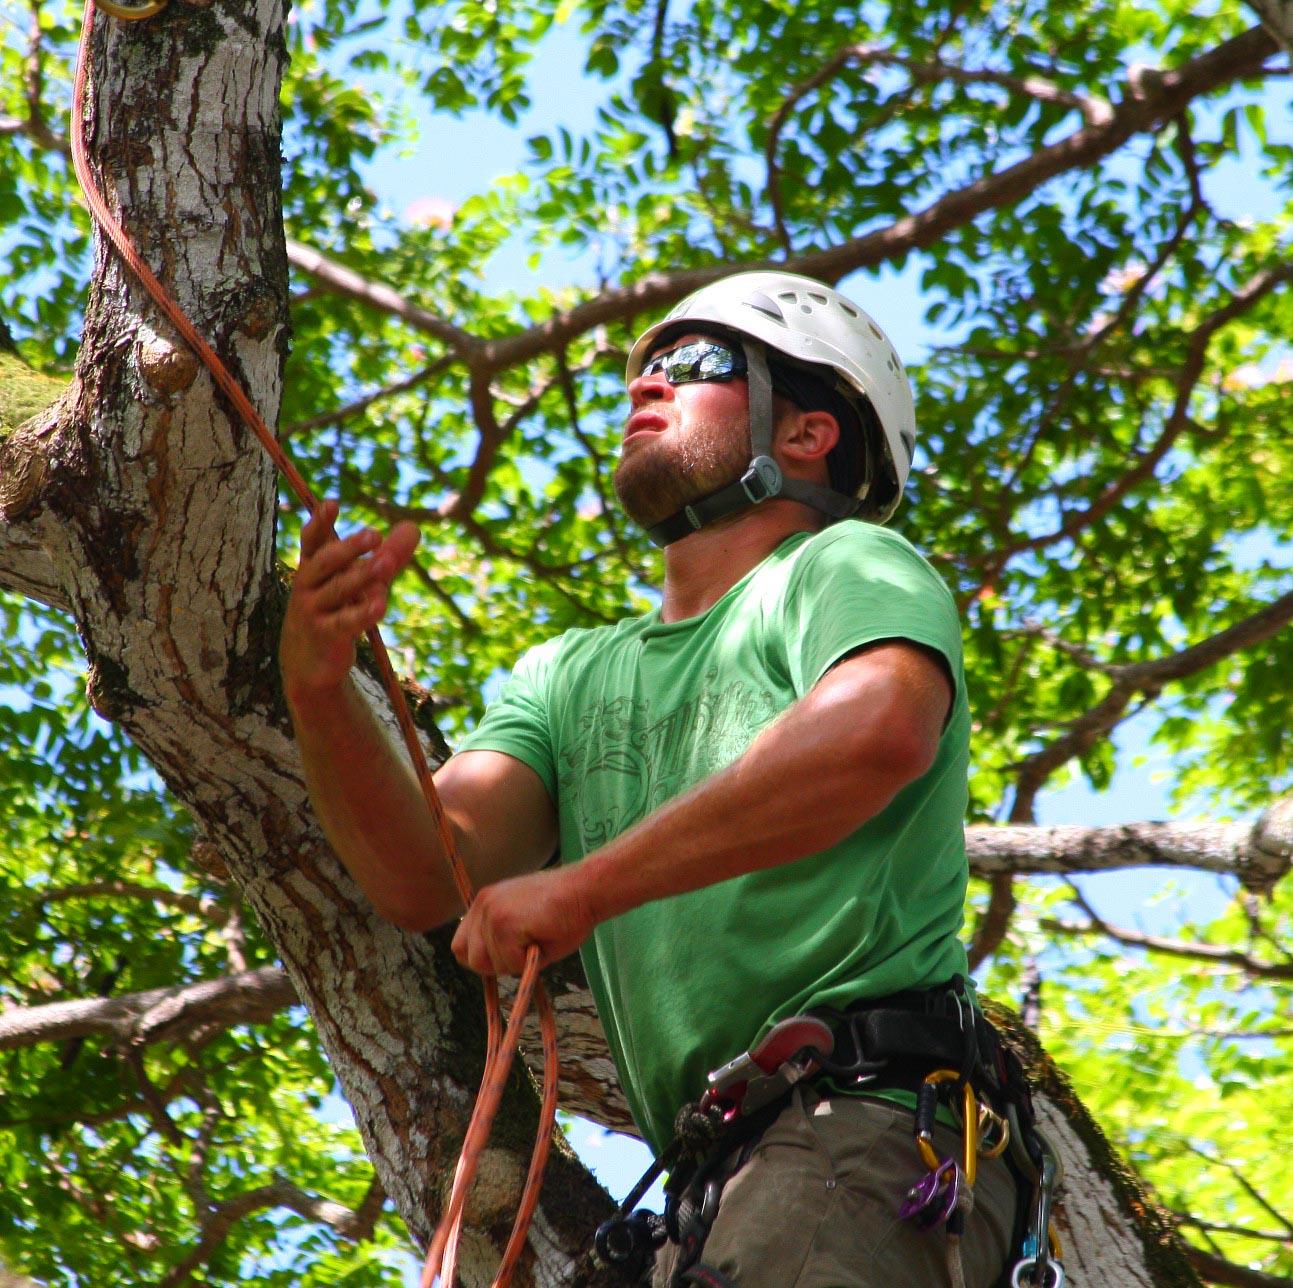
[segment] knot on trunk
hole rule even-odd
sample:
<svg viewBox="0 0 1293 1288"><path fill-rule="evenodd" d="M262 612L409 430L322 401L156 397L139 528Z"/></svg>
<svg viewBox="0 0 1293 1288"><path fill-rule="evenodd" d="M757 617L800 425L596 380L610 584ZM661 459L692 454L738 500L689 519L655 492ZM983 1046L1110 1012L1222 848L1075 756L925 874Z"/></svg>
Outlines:
<svg viewBox="0 0 1293 1288"><path fill-rule="evenodd" d="M1277 800L1266 809L1254 825L1239 867L1240 880L1245 889L1258 894L1269 894L1293 865L1293 793Z"/></svg>
<svg viewBox="0 0 1293 1288"><path fill-rule="evenodd" d="M141 341L139 348L139 366L142 377L151 389L163 394L176 394L191 386L199 370L200 362L191 350L159 334L154 333Z"/></svg>
<svg viewBox="0 0 1293 1288"><path fill-rule="evenodd" d="M45 494L50 475L50 448L61 421L61 412L64 402L60 400L21 425L5 438L0 429L0 518L9 523L30 517L38 507Z"/></svg>

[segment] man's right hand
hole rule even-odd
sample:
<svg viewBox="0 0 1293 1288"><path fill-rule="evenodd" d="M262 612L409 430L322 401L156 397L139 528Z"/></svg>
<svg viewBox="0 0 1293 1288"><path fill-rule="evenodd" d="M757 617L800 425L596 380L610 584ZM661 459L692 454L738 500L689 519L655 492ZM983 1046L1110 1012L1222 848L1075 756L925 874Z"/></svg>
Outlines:
<svg viewBox="0 0 1293 1288"><path fill-rule="evenodd" d="M413 523L397 523L385 538L368 529L339 540L333 529L338 506L328 501L302 530L301 559L287 608L280 641L280 662L307 788L332 847L383 916L411 931L427 930L462 911L447 865L440 837L406 755L392 746L359 689L348 681L358 637L384 616L392 580L409 562L420 538ZM473 884L480 886L535 870L551 857L557 845L557 816L543 780L534 769L505 753L481 750L454 756L434 775L446 816Z"/></svg>
<svg viewBox="0 0 1293 1288"><path fill-rule="evenodd" d="M369 528L339 540L333 527L339 510L335 501L324 502L302 531L301 558L292 588L280 638L280 663L289 699L332 691L344 681L354 663L357 639L385 615L392 580L410 561L420 538L419 529L409 521L396 524L385 539Z"/></svg>

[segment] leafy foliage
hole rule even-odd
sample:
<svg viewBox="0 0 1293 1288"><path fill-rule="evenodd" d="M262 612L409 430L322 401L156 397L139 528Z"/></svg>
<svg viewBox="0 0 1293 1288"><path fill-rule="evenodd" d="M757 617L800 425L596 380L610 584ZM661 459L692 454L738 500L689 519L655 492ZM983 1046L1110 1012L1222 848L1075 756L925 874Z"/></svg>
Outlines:
<svg viewBox="0 0 1293 1288"><path fill-rule="evenodd" d="M839 253L831 271L865 304L900 270L935 345L913 365L923 439L898 527L933 557L963 604L976 731L973 818L1033 820L1037 787L1074 771L1103 791L1124 764L1115 729L1143 706L1174 766L1177 805L1241 815L1293 787L1288 632L1142 681L1092 734L1065 741L1082 715L1105 709L1130 674L1214 637L1288 594L1293 465L1282 414L1290 386L1290 135L1283 83L1251 71L1035 183L999 177L1154 92L1156 68L1180 68L1254 25L1242 4L1006 2L978 6L643 0L416 0L388 11L327 0L294 11L284 89L287 234L440 320L421 326L298 276L283 425L305 473L358 523L418 517L428 538L397 603L398 656L440 696L451 729L471 724L498 674L534 639L643 608L659 559L615 510L611 481L623 414L622 361L640 320L629 305L503 362L484 347L553 322L606 287L647 283L655 273ZM179 1133L211 1132L205 1187L220 1197L279 1176L353 1206L368 1183L354 1132L319 1115L331 1081L297 1014L135 1054L92 1041L6 1051L0 1254L42 1277L159 1283L195 1236L185 1157L147 1102L146 1086L187 1088L169 1107ZM1046 1042L1200 1245L1273 1274L1293 1274L1293 1242L1213 1228L1274 1231L1293 1196L1275 1162L1288 1142L1288 978L1131 951L1114 938L1057 932L1055 917L1086 912L1066 888L1031 882L986 974L988 990L1017 997L1030 960L1046 977ZM61 619L5 599L7 653L1 660L4 1005L18 1007L209 977L229 970L231 894L189 861L187 824L125 741L95 721L75 692L78 648ZM88 266L88 227L62 153L75 22L71 6L33 3L34 27L10 20L0 44L0 243L7 258L0 307L28 363L55 374L71 366ZM526 162L431 222L411 223L386 211L375 177L434 140L438 120L492 114L528 134ZM388 1225L357 1247L318 1224L270 1208L240 1221L204 1268L205 1281L394 1282ZM1288 883L1263 906L1227 885L1200 925L1178 919L1173 936L1288 964ZM577 34L584 80L600 102L590 129L527 121L547 43ZM914 213L987 187L997 194L932 237L874 241ZM107 893L51 900L49 891L111 882L164 888L212 911ZM240 950L252 966L270 960L264 939L245 926ZM532 275L497 273L519 245ZM285 519L281 553L294 558L296 521Z"/></svg>

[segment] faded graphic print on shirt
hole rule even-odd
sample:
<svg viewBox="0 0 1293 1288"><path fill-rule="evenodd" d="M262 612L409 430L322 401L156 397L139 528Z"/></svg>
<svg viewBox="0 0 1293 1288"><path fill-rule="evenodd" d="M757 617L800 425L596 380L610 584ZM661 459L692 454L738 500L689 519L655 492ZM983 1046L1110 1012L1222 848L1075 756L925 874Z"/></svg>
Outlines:
<svg viewBox="0 0 1293 1288"><path fill-rule="evenodd" d="M610 841L658 806L730 764L741 755L757 733L779 712L775 694L740 678L717 688L718 669L709 669L697 694L662 715L648 698L626 697L591 702L578 720L578 740L558 750L557 765L562 813L578 831L581 851L586 854Z"/></svg>

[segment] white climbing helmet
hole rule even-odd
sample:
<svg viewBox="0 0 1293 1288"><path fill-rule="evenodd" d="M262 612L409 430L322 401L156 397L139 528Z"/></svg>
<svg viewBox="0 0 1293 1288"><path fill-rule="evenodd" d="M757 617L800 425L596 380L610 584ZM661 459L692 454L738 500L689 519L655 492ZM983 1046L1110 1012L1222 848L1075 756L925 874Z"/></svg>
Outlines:
<svg viewBox="0 0 1293 1288"><path fill-rule="evenodd" d="M779 271L750 271L723 278L690 294L636 340L627 360L626 380L633 380L640 372L662 332L679 330L680 323L694 323L702 331L707 323L754 339L793 364L832 371L837 379L825 378L856 406L859 393L869 402L879 426L883 460L870 462L850 511L878 523L886 522L898 507L911 466L915 442L915 412L909 379L893 345L873 319L839 292L811 278ZM767 426L765 442L760 446L752 386L751 425L755 459L770 452L771 426Z"/></svg>

